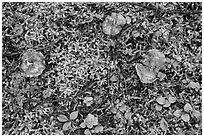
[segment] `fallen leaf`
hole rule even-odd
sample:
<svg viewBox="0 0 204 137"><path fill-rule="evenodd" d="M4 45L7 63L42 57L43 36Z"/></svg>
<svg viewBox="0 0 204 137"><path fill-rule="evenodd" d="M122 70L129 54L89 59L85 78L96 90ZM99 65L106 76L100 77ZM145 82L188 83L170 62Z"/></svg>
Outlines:
<svg viewBox="0 0 204 137"><path fill-rule="evenodd" d="M83 121L80 125L81 128L85 128L86 126L86 125Z"/></svg>
<svg viewBox="0 0 204 137"><path fill-rule="evenodd" d="M163 131L167 131L168 129L168 123L167 122L163 117L160 122L160 126Z"/></svg>
<svg viewBox="0 0 204 137"><path fill-rule="evenodd" d="M87 126L90 130L94 125L98 125L98 118L91 114L88 114L85 120L84 119L85 126Z"/></svg>
<svg viewBox="0 0 204 137"><path fill-rule="evenodd" d="M91 135L91 133L89 129L86 129L84 132L85 135Z"/></svg>
<svg viewBox="0 0 204 137"><path fill-rule="evenodd" d="M93 98L91 97L85 97L83 102L88 106L92 106L91 105L93 102Z"/></svg>
<svg viewBox="0 0 204 137"><path fill-rule="evenodd" d="M186 122L187 122L191 119L190 118L189 114L183 114L182 116L181 114L181 119Z"/></svg>
<svg viewBox="0 0 204 137"><path fill-rule="evenodd" d="M62 128L64 132L65 131L66 131L70 129L71 127L71 122L67 122L65 123L64 123Z"/></svg>
<svg viewBox="0 0 204 137"><path fill-rule="evenodd" d="M70 114L70 118L71 120L75 120L78 116L78 111L75 111Z"/></svg>
<svg viewBox="0 0 204 137"><path fill-rule="evenodd" d="M168 99L170 103L175 103L177 100L177 98L175 97L169 96Z"/></svg>
<svg viewBox="0 0 204 137"><path fill-rule="evenodd" d="M169 107L171 105L169 101L166 99L165 102L166 103L162 106L165 107Z"/></svg>
<svg viewBox="0 0 204 137"><path fill-rule="evenodd" d="M155 107L157 111L161 111L162 110L162 106L158 104L156 104L156 107Z"/></svg>
<svg viewBox="0 0 204 137"><path fill-rule="evenodd" d="M95 133L103 132L103 126L98 126L96 127L95 128Z"/></svg>
<svg viewBox="0 0 204 137"><path fill-rule="evenodd" d="M158 104L163 105L164 105L166 100L165 97L160 96L160 98L159 96L156 100Z"/></svg>
<svg viewBox="0 0 204 137"><path fill-rule="evenodd" d="M192 106L188 103L186 103L184 107L184 111L188 112L188 113L192 111Z"/></svg>
<svg viewBox="0 0 204 137"><path fill-rule="evenodd" d="M126 23L129 24L131 23L131 18L128 16L126 16Z"/></svg>
<svg viewBox="0 0 204 137"><path fill-rule="evenodd" d="M57 116L57 118L60 122L64 122L68 121L68 120L67 116L66 116L62 114L61 114Z"/></svg>
<svg viewBox="0 0 204 137"><path fill-rule="evenodd" d="M176 110L173 114L177 117L180 117L181 115L182 109L178 109L180 110Z"/></svg>
<svg viewBox="0 0 204 137"><path fill-rule="evenodd" d="M193 110L192 115L196 117L197 118L198 118L202 115L201 114L198 110Z"/></svg>
<svg viewBox="0 0 204 137"><path fill-rule="evenodd" d="M188 87L196 89L200 89L201 86L200 85L198 82L195 82L191 81L188 85Z"/></svg>
<svg viewBox="0 0 204 137"><path fill-rule="evenodd" d="M115 114L117 113L117 109L114 107L112 107L111 110L112 113Z"/></svg>
<svg viewBox="0 0 204 137"><path fill-rule="evenodd" d="M127 111L124 115L124 116L127 120L131 119L131 118L133 114L134 113L128 112Z"/></svg>
<svg viewBox="0 0 204 137"><path fill-rule="evenodd" d="M157 75L159 78L161 82L166 76L166 74L159 72Z"/></svg>
<svg viewBox="0 0 204 137"><path fill-rule="evenodd" d="M145 66L140 63L137 63L136 66L136 70L139 77L142 83L153 83L156 79L156 75L152 72L148 70Z"/></svg>
<svg viewBox="0 0 204 137"><path fill-rule="evenodd" d="M127 110L127 106L123 104L123 105L119 107L119 109L121 112L125 112Z"/></svg>
<svg viewBox="0 0 204 137"><path fill-rule="evenodd" d="M114 75L113 75L110 80L113 82L115 82L119 79Z"/></svg>

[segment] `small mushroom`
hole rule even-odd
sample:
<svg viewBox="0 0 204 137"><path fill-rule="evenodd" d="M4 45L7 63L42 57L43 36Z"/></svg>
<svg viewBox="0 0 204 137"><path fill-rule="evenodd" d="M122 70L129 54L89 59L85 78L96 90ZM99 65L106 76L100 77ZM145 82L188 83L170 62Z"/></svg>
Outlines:
<svg viewBox="0 0 204 137"><path fill-rule="evenodd" d="M141 82L146 83L153 83L155 81L160 69L162 69L166 66L164 66L165 60L166 62L165 55L163 53L156 49L153 49L149 50L147 55L146 55L144 60L140 63L137 63L136 66L136 70L139 77L141 81Z"/></svg>
<svg viewBox="0 0 204 137"><path fill-rule="evenodd" d="M45 68L45 63L43 54L32 49L29 49L23 54L22 59L22 63L21 67L24 72L26 77L36 77L40 75L41 73L42 75L42 73Z"/></svg>
<svg viewBox="0 0 204 137"><path fill-rule="evenodd" d="M159 70L164 68L164 65L166 61L165 56L163 53L156 49L153 49L149 50L147 55L146 55L144 60L143 63L145 65L155 72L158 72Z"/></svg>
<svg viewBox="0 0 204 137"><path fill-rule="evenodd" d="M149 70L148 69L148 68L143 65L144 64L138 63L136 65L136 70L139 77L142 83L152 83L156 80L156 76L154 72Z"/></svg>
<svg viewBox="0 0 204 137"><path fill-rule="evenodd" d="M122 14L118 13L119 14L115 13L112 13L111 16L107 16L105 20L102 25L103 31L106 35L115 35L119 34L122 29L122 26L126 24L127 20L126 22L126 19Z"/></svg>

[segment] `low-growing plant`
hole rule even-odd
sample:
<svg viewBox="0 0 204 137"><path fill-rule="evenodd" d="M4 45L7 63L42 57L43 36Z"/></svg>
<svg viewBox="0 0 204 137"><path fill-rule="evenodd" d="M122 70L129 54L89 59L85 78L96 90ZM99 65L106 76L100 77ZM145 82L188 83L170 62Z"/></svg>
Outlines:
<svg viewBox="0 0 204 137"><path fill-rule="evenodd" d="M174 115L175 116L179 118L181 117L182 120L186 122L189 122L190 120L190 116L193 117L199 118L201 115L201 113L197 110L193 109L191 105L188 103L185 104L183 109L179 109L177 110L173 113Z"/></svg>
<svg viewBox="0 0 204 137"><path fill-rule="evenodd" d="M170 107L169 106L177 101L177 98L172 96L164 97L161 96L156 99L157 104L156 105L156 109L157 111L161 111L163 107L166 108Z"/></svg>

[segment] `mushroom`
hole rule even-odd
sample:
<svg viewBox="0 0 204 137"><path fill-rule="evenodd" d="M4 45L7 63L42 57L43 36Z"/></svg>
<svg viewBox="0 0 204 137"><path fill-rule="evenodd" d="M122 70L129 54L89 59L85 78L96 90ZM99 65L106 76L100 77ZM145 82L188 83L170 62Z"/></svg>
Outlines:
<svg viewBox="0 0 204 137"><path fill-rule="evenodd" d="M22 59L22 63L21 67L24 72L26 77L36 77L40 75L41 73L42 75L42 73L45 68L45 63L43 54L32 49L29 49L23 54Z"/></svg>
<svg viewBox="0 0 204 137"><path fill-rule="evenodd" d="M159 70L163 69L165 67L164 65L166 61L165 56L163 53L156 49L153 49L149 50L147 55L146 55L144 60L140 63L137 63L136 66L136 70L139 77L141 81L141 82L146 83L153 83L156 79L159 72Z"/></svg>
<svg viewBox="0 0 204 137"><path fill-rule="evenodd" d="M122 14L118 13L112 13L111 16L107 16L105 20L102 25L103 31L106 35L115 35L119 34L122 29L122 26L126 24L127 22L127 20ZM130 21L129 22L130 18L128 18L128 19L128 24Z"/></svg>

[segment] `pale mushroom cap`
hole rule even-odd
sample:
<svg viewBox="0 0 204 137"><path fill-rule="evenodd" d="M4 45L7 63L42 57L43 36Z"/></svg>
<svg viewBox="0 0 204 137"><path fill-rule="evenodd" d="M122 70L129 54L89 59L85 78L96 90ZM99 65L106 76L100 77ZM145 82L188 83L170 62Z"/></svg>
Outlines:
<svg viewBox="0 0 204 137"><path fill-rule="evenodd" d="M141 82L146 83L151 83L155 81L156 79L156 75L154 74L155 73L149 70L143 65L139 63L137 63L136 66L136 70L139 77L141 81Z"/></svg>
<svg viewBox="0 0 204 137"><path fill-rule="evenodd" d="M21 67L24 72L26 77L33 77L37 76L41 74L45 68L44 63L45 65L44 58L43 54L32 49L27 50L23 55L22 58L22 63Z"/></svg>

